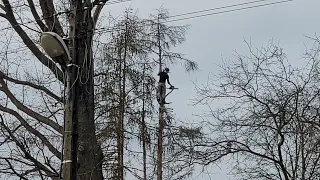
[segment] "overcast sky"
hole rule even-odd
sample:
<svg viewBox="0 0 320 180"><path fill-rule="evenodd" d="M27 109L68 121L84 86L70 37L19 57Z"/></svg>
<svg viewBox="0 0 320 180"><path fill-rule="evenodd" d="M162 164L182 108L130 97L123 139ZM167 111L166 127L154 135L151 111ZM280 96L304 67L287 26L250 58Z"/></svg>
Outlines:
<svg viewBox="0 0 320 180"><path fill-rule="evenodd" d="M319 35L320 24L318 19L319 15L320 0L295 0L291 2L256 8L193 19L180 21L173 23L178 25L189 24L191 28L187 35L187 41L175 50L184 54L190 59L198 62L200 71L192 74L186 74L183 68L178 66L170 67L171 71L170 76L172 84L179 88L178 92L174 93L168 97L168 101L172 101L170 107L174 108L176 116L181 120L192 121L198 120L192 114L199 114L206 107L196 106L191 106L190 99L195 96L194 86L192 82L197 82L198 85L205 83L209 73L217 74L219 69L218 65L222 63L222 57L230 60L234 59L234 49L239 52L245 54L247 49L244 40L251 40L254 47L259 47L272 39L279 42L288 56L288 60L292 63L298 65L302 60L302 54L305 49L304 45L311 42L304 36L314 36L317 32ZM213 8L241 3L250 1L240 0L168 0L132 0L131 2L114 5L104 8L104 13L118 14L122 11L124 6L139 10L139 14L145 17L161 6L168 9L172 15ZM215 179L220 180L233 179L232 176L227 176L229 165L219 165L220 167L210 169L210 177L206 175L194 176L193 179L198 180ZM258 4L276 2L281 0L267 0Z"/></svg>

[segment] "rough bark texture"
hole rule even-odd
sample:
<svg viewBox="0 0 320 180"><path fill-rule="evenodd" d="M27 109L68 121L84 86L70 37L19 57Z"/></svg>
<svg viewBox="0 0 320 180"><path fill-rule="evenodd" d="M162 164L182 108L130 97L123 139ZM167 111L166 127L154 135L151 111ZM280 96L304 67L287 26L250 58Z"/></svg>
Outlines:
<svg viewBox="0 0 320 180"><path fill-rule="evenodd" d="M80 18L85 20L86 24L83 24L81 28L83 30L77 32L78 44L77 54L78 60L78 64L80 67L79 87L76 91L77 96L75 104L77 106L78 118L77 134L78 136L78 153L77 151L78 159L78 180L103 180L102 169L102 163L103 157L102 153L101 148L98 144L95 132L94 113L94 84L93 79L94 65L92 57L91 45L92 39L93 34L92 33L93 21L91 16L87 15L88 12L84 12Z"/></svg>
<svg viewBox="0 0 320 180"><path fill-rule="evenodd" d="M94 114L93 87L92 68L91 66L90 78L88 84L81 84L79 90L79 95L78 101L76 105L79 107L78 114L79 119L78 120L78 140L79 144L78 149L78 162L79 166L78 173L78 180L103 180L102 171L102 161L103 157L101 149L97 142L95 134Z"/></svg>

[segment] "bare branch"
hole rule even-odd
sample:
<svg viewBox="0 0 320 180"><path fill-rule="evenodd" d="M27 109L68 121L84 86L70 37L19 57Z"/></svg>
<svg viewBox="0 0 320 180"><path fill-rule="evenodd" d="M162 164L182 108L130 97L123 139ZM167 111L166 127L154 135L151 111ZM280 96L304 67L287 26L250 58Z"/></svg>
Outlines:
<svg viewBox="0 0 320 180"><path fill-rule="evenodd" d="M45 87L40 85L37 85L33 83L27 81L23 81L16 79L10 77L5 75L4 73L0 71L0 78L6 79L7 80L16 84L26 85L33 88L40 90L44 92L48 95L53 98L59 102L63 103L63 99L55 94L51 91Z"/></svg>
<svg viewBox="0 0 320 180"><path fill-rule="evenodd" d="M19 141L15 136L11 130L5 125L3 117L0 115L1 120L0 123L2 127L6 130L10 137L20 149L24 154L24 157L32 162L36 166L39 171L41 170L43 171L49 176L53 177L58 177L58 174L49 170L46 166L41 163L31 155L23 144L24 143L19 142ZM29 164L18 159L12 158L2 158L5 159L11 160L25 164ZM30 170L26 170L25 173L20 174L20 175L16 173L16 175L21 176L19 177L23 176L24 177L28 171L30 174ZM12 171L13 170L13 166L11 166ZM52 178L54 179L56 178Z"/></svg>
<svg viewBox="0 0 320 180"><path fill-rule="evenodd" d="M0 7L3 11L7 12L6 11L5 5L4 7L1 3L0 5Z"/></svg>
<svg viewBox="0 0 320 180"><path fill-rule="evenodd" d="M0 78L0 83L1 85L0 90L4 92L15 106L20 110L39 121L51 127L55 130L61 134L62 134L63 130L63 129L60 125L49 119L41 115L27 107L23 104L17 99L16 98L8 88L4 80Z"/></svg>
<svg viewBox="0 0 320 180"><path fill-rule="evenodd" d="M23 174L22 172L21 176L25 176L31 173L36 172L38 171L38 167L35 167L35 168L28 170L26 170Z"/></svg>
<svg viewBox="0 0 320 180"><path fill-rule="evenodd" d="M56 15L56 11L54 7L55 7L52 0L43 0L38 2L40 2L40 4L43 16L49 30L57 33L62 36L64 36L63 28L62 27Z"/></svg>
<svg viewBox="0 0 320 180"><path fill-rule="evenodd" d="M318 127L319 130L320 128L320 123L315 121L301 121L301 123L305 123L310 124L316 127Z"/></svg>
<svg viewBox="0 0 320 180"><path fill-rule="evenodd" d="M29 6L34 18L41 29L41 30L45 32L45 31L49 31L48 30L47 26L43 23L38 14L34 4L33 1L34 0L27 0L29 4Z"/></svg>
<svg viewBox="0 0 320 180"><path fill-rule="evenodd" d="M6 19L7 19L7 18L6 14L2 13L0 13L0 17L2 17Z"/></svg>
<svg viewBox="0 0 320 180"><path fill-rule="evenodd" d="M208 84L199 89L197 93L201 99L197 102L202 101L209 107L209 116L214 119L214 123L208 123L212 130L211 132L215 132L214 140L232 139L229 152L244 160L241 164L235 164L236 174L241 173L249 178L245 179L264 177L274 177L271 179L294 179L300 177L308 176L313 178L318 176L311 173L314 169L319 167L319 138L319 102L318 74L315 70L315 64L318 60L309 55L307 64L295 68L288 62L285 54L279 46L272 43L268 46L255 49L247 42L249 50L249 55L239 55L237 52L237 61L222 65L221 74L215 79L209 78ZM219 147L209 146L202 159L208 158L210 164L220 158ZM213 110L210 106L210 101L218 101L224 97L230 103L224 107L218 107ZM318 46L310 52L318 54L319 48ZM214 85L211 88L209 84Z"/></svg>
<svg viewBox="0 0 320 180"><path fill-rule="evenodd" d="M16 171L12 164L11 163L7 157L5 160L9 166L9 167L15 175L16 175L21 179L26 180L28 179L23 176L25 175L22 175Z"/></svg>
<svg viewBox="0 0 320 180"><path fill-rule="evenodd" d="M24 127L31 133L37 137L47 146L50 151L51 152L59 159L61 159L61 154L49 141L45 136L35 129L28 124L23 117L22 117L15 111L9 108L5 107L1 105L0 106L0 110L4 112L8 113L12 115L19 120L19 121L22 125ZM10 135L12 139L13 136L11 131L8 132ZM32 158L31 156L30 154L30 158ZM21 148L24 146L20 147ZM1 114L0 116L1 118ZM3 122L2 123L3 125Z"/></svg>
<svg viewBox="0 0 320 180"><path fill-rule="evenodd" d="M95 26L100 15L101 11L108 0L96 0L92 3L95 5L97 5L97 6L93 14L93 15L94 29L95 27Z"/></svg>

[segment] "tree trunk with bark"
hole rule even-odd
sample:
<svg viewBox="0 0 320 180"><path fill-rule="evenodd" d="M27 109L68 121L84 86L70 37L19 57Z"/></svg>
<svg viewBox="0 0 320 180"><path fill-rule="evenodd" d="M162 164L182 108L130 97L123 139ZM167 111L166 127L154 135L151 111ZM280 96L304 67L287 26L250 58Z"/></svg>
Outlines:
<svg viewBox="0 0 320 180"><path fill-rule="evenodd" d="M79 1L80 7L82 13L77 14L76 19L77 25L74 39L77 41L75 49L77 54L77 65L79 69L78 74L77 83L78 85L76 90L75 88L76 99L75 103L77 116L78 117L76 127L76 138L78 142L77 151L78 168L77 172L78 176L78 180L103 180L102 169L102 165L103 157L100 145L98 145L95 132L94 111L94 83L93 78L94 68L94 64L92 52L92 41L94 25L91 15L91 7L84 11L84 7L91 3L88 1L81 3L83 1ZM72 3L70 9L79 8Z"/></svg>

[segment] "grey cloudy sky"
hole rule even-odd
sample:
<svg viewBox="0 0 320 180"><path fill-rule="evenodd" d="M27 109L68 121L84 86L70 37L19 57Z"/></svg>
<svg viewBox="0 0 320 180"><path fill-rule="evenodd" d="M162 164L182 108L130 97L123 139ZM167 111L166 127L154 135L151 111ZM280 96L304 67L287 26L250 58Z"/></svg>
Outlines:
<svg viewBox="0 0 320 180"><path fill-rule="evenodd" d="M192 82L197 82L198 86L206 82L209 73L217 74L219 69L218 65L222 63L223 58L231 60L235 58L233 55L235 50L245 55L247 48L244 40L250 40L255 48L267 43L271 38L280 43L288 57L289 62L298 65L302 62L302 54L305 49L304 45L311 42L304 36L312 36L319 32L320 24L318 20L319 15L320 0L294 0L294 1L286 3L269 6L204 17L176 22L173 24L190 24L191 28L187 35L187 41L175 50L185 54L188 58L198 62L200 71L189 75L185 73L183 67L176 66L170 67L171 71L171 81L175 86L179 88L178 92L174 93L169 97L169 101L174 102L169 106L174 108L176 116L181 120L192 121L197 121L193 114L201 113L205 107L197 106L191 106L190 99L195 96L194 86ZM236 4L244 2L249 2L249 0L201 0L195 1L187 0L133 0L128 3L122 3L104 8L105 13L117 14L122 12L124 6L139 10L139 14L145 17L161 6L168 9L172 15ZM219 165L220 167L215 167L211 168L210 177L207 175L194 176L193 179L203 180L210 179L218 179L220 180L233 179L232 176L227 176L229 165ZM281 0L268 0L263 3L277 2Z"/></svg>

